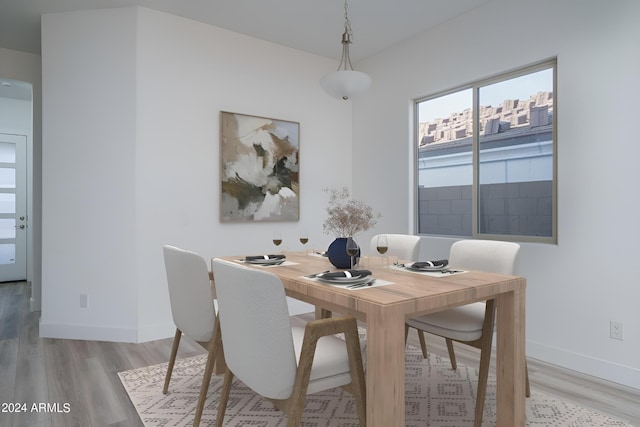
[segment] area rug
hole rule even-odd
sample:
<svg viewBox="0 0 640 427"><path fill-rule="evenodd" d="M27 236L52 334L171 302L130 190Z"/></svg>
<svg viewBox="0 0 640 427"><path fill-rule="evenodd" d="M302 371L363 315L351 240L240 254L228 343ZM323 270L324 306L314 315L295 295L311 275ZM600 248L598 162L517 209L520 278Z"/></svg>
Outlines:
<svg viewBox="0 0 640 427"><path fill-rule="evenodd" d="M452 371L448 359L432 354L425 360L418 349L408 347L406 355L406 402L406 426L461 427L473 425L477 371L459 364L456 371ZM120 378L145 427L172 427L192 425L200 388L206 355L176 361L168 395L163 395L162 389L167 367L165 363L119 373ZM527 399L527 426L579 427L584 426L632 426L627 422L615 419L578 405L555 398L547 394L532 390L532 396ZM269 402L254 393L239 381L235 380L232 387L224 425L230 427L252 426L267 427L286 427L286 417ZM359 425L354 402L350 394L338 389L307 396L302 425L308 427L355 427ZM222 384L222 376L213 376L211 383L201 425L213 425L215 421L219 391ZM495 377L490 376L488 385L483 424L489 426L496 425L495 396L496 388Z"/></svg>

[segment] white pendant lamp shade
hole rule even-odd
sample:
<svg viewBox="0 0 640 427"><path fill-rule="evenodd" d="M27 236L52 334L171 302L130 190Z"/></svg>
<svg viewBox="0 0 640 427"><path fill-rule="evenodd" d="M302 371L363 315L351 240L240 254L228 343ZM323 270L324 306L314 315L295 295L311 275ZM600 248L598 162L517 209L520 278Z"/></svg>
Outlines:
<svg viewBox="0 0 640 427"><path fill-rule="evenodd" d="M320 81L321 87L331 96L340 99L347 100L360 94L368 90L371 85L371 78L365 73L353 70L349 54L349 46L352 42L353 35L350 22L348 16L348 9L347 0L345 0L344 8L345 12L344 16L345 20L344 26L345 30L342 36L342 54L340 63L337 70L324 76Z"/></svg>
<svg viewBox="0 0 640 427"><path fill-rule="evenodd" d="M351 70L338 70L325 75L320 81L321 87L331 96L340 99L346 100L352 97L354 97L368 90L371 85L371 78L363 72Z"/></svg>

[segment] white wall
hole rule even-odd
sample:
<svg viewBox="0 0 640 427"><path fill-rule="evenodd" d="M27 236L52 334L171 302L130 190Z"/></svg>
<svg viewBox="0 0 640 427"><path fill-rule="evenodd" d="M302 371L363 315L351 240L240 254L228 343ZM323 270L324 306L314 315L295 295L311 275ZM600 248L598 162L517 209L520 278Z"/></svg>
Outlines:
<svg viewBox="0 0 640 427"><path fill-rule="evenodd" d="M557 1L515 2L508 0L497 0L358 64L357 68L369 73L374 81L371 92L354 102L354 189L358 197L372 201L383 215L375 232L413 232L413 175L404 171L412 167L412 99L557 56L558 60L557 117L558 121L558 245L522 244L520 271L527 279L527 352L529 356L640 389L640 283L635 269L638 255L640 195L637 186L640 181L640 146L637 142L640 89L640 57L636 46L640 36L640 3L633 0L611 2ZM451 239L425 238L422 247L424 257L440 257L448 251ZM609 339L610 319L624 324L624 342ZM410 207L390 210L387 206ZM376 169L385 173L371 174Z"/></svg>
<svg viewBox="0 0 640 427"><path fill-rule="evenodd" d="M137 286L135 183L136 119L136 10L112 9L98 12L80 12L46 15L42 17L43 114L43 250L42 273L43 298L40 335L47 337L135 341L137 334ZM88 308L80 308L80 294L88 295Z"/></svg>
<svg viewBox="0 0 640 427"><path fill-rule="evenodd" d="M31 282L32 287L31 296L31 310L40 310L41 292L41 270L40 266L41 252L41 151L42 145L41 134L41 103L42 99L41 82L41 58L37 55L0 48L0 78L16 80L30 83L32 87L32 101L28 102L8 99L0 99L0 131L11 133L15 132L27 135L27 195L28 201L27 214L29 218L27 279Z"/></svg>
<svg viewBox="0 0 640 427"><path fill-rule="evenodd" d="M167 321L168 303L161 260L161 245L168 243L192 248L207 257L273 250L271 238L274 229L281 229L287 247L294 250L301 249L297 232L303 228L309 230L311 243L325 247L330 241L321 228L326 199L320 189L327 185L350 185L351 105L334 100L321 91L317 80L336 65L331 61L200 23L140 8L138 28L138 129L136 163L137 258L139 262L140 330L142 337L158 336L157 328ZM301 206L299 223L222 224L219 220L219 115L222 110L300 122ZM334 153L347 153L343 159Z"/></svg>
<svg viewBox="0 0 640 427"><path fill-rule="evenodd" d="M174 16L141 8L131 8L43 15L43 67L45 98L44 208L42 336L133 341L144 341L173 335L161 246L166 243L198 251L205 257L272 251L272 230L281 230L287 247L299 250L298 229L308 229L312 246L325 247L331 240L321 229L326 199L322 187L351 185L351 105L326 96L317 83L322 75L336 67L333 61ZM219 220L219 113L223 110L300 122L301 207L300 222L249 224L221 224ZM79 294L89 294L89 308L79 308Z"/></svg>

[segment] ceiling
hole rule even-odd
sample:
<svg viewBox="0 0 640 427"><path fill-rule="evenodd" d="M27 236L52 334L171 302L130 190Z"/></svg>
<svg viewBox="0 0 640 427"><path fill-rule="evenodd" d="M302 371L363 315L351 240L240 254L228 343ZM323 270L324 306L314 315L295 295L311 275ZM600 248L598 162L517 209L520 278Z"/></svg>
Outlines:
<svg viewBox="0 0 640 427"><path fill-rule="evenodd" d="M141 6L195 20L303 51L338 60L341 52L340 40L344 27L344 0L0 0L0 47L33 53L40 54L40 14L120 7ZM486 3L491 0L349 0L349 17L354 35L350 53L353 62L379 52L401 41Z"/></svg>

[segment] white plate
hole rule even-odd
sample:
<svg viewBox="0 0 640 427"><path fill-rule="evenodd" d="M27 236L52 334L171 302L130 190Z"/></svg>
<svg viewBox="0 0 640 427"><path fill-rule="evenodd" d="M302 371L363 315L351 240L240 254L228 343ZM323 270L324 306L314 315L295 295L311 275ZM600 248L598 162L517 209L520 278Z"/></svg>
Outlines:
<svg viewBox="0 0 640 427"><path fill-rule="evenodd" d="M244 262L251 264L262 265L276 265L281 264L286 261L284 260L286 259L258 259L254 260L245 260Z"/></svg>
<svg viewBox="0 0 640 427"><path fill-rule="evenodd" d="M323 282L332 284L337 285L350 285L364 283L368 281L372 277L369 275L365 275L367 276L347 277L326 278L320 277L315 277Z"/></svg>
<svg viewBox="0 0 640 427"><path fill-rule="evenodd" d="M447 269L449 267L445 266L437 266L431 267L427 266L418 268L408 265L404 267L406 268L413 271L424 272L439 272Z"/></svg>

